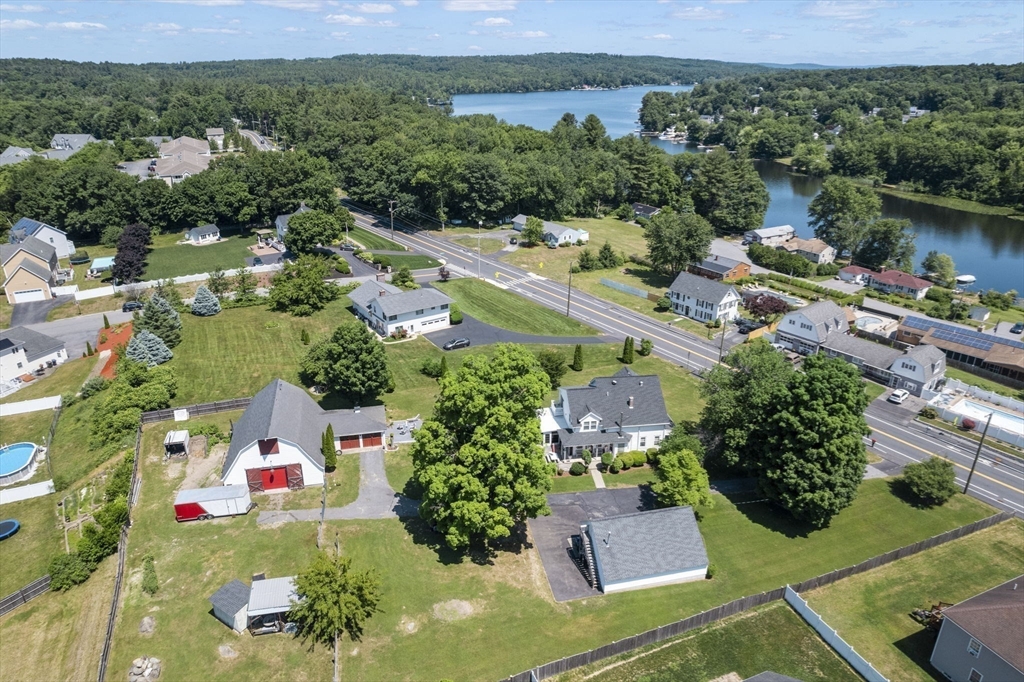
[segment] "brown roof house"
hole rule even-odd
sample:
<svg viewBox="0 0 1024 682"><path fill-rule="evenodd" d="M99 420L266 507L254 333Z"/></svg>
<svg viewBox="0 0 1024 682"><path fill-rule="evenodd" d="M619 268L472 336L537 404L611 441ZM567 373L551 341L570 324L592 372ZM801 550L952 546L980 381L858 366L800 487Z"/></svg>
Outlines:
<svg viewBox="0 0 1024 682"><path fill-rule="evenodd" d="M1024 682L1024 574L1003 584L944 610L942 625L930 660L933 666L947 678L956 682Z"/></svg>
<svg viewBox="0 0 1024 682"><path fill-rule="evenodd" d="M0 261L2 265L4 277L4 289L8 302L12 304L53 299L51 287L56 286L65 279L65 273L59 269L57 251L53 246L31 236L16 244L0 244Z"/></svg>
<svg viewBox="0 0 1024 682"><path fill-rule="evenodd" d="M691 265L690 272L709 279L718 280L734 280L750 275L750 265L743 262L712 254L699 263Z"/></svg>
<svg viewBox="0 0 1024 682"><path fill-rule="evenodd" d="M823 241L817 238L805 239L794 237L776 247L779 250L784 250L790 253L795 253L812 262L818 264L825 264L833 262L837 254L836 249L830 246Z"/></svg>

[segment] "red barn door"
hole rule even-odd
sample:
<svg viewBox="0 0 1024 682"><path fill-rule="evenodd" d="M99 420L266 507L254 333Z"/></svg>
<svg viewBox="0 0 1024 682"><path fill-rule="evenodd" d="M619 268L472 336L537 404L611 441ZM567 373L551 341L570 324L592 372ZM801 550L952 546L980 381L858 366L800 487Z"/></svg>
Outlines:
<svg viewBox="0 0 1024 682"><path fill-rule="evenodd" d="M266 468L261 470L261 477L264 490L270 490L288 488L287 471L286 467L275 467L273 468Z"/></svg>

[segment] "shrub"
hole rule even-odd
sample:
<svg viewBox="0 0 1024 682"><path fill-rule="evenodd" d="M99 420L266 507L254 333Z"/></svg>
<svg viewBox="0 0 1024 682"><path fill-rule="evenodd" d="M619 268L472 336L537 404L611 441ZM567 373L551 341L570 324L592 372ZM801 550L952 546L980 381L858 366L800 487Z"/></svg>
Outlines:
<svg viewBox="0 0 1024 682"><path fill-rule="evenodd" d="M48 568L48 572L51 578L50 589L54 590L65 591L76 585L86 581L91 573L90 567L77 552L69 554L60 554L51 559Z"/></svg>
<svg viewBox="0 0 1024 682"><path fill-rule="evenodd" d="M657 448L651 448L646 451L645 456L646 462L653 466L656 466L658 461L659 449Z"/></svg>
<svg viewBox="0 0 1024 682"><path fill-rule="evenodd" d="M392 266L392 262L389 256L374 255L371 260L372 263L380 266L381 269L385 269Z"/></svg>
<svg viewBox="0 0 1024 682"><path fill-rule="evenodd" d="M646 454L642 451L637 451L632 454L633 464L634 467L642 466L647 464L647 458Z"/></svg>
<svg viewBox="0 0 1024 682"><path fill-rule="evenodd" d="M228 440L220 427L215 424L204 422L189 422L188 429L190 436L198 436L202 435L207 437L208 446L212 446Z"/></svg>
<svg viewBox="0 0 1024 682"><path fill-rule="evenodd" d="M715 564L709 563L707 571L707 579L713 579L717 572L717 568Z"/></svg>
<svg viewBox="0 0 1024 682"><path fill-rule="evenodd" d="M143 560L143 574L141 586L143 591L152 596L158 591L158 581L155 569L153 555L146 554Z"/></svg>
<svg viewBox="0 0 1024 682"><path fill-rule="evenodd" d="M623 467L623 463L621 458L616 457L612 462L609 468L609 472L612 474L617 474L621 471Z"/></svg>
<svg viewBox="0 0 1024 682"><path fill-rule="evenodd" d="M609 467L613 465L615 458L614 454L610 452L606 452L601 455L601 464L605 466L605 467Z"/></svg>
<svg viewBox="0 0 1024 682"><path fill-rule="evenodd" d="M88 340L86 343L86 350L85 352L87 356L92 356L95 352L90 342Z"/></svg>
<svg viewBox="0 0 1024 682"><path fill-rule="evenodd" d="M308 330L303 328L300 333L300 342L304 345L309 345L311 340Z"/></svg>
<svg viewBox="0 0 1024 682"><path fill-rule="evenodd" d="M103 329L108 329L110 328L110 324L106 314L104 314L103 317Z"/></svg>
<svg viewBox="0 0 1024 682"><path fill-rule="evenodd" d="M961 422L960 426L964 430L970 431L976 429L977 423L973 419L969 418L964 418Z"/></svg>
<svg viewBox="0 0 1024 682"><path fill-rule="evenodd" d="M834 263L827 263L825 264L819 264L816 269L817 276L834 276L838 274L840 267Z"/></svg>
<svg viewBox="0 0 1024 682"><path fill-rule="evenodd" d="M438 378L442 376L441 360L436 358L431 358L425 358L420 368L421 373L429 377Z"/></svg>
<svg viewBox="0 0 1024 682"><path fill-rule="evenodd" d="M582 454L582 458L585 464L589 466L593 458L591 451L589 449L585 449Z"/></svg>
<svg viewBox="0 0 1024 682"><path fill-rule="evenodd" d="M937 411L932 407L928 406L920 410L919 415L920 416L927 419L937 419L938 415Z"/></svg>
<svg viewBox="0 0 1024 682"><path fill-rule="evenodd" d="M102 377L97 376L89 379L84 383L80 391L81 397L84 400L104 390L109 386L109 382ZM69 406L65 402L65 407Z"/></svg>
<svg viewBox="0 0 1024 682"><path fill-rule="evenodd" d="M620 468L623 470L629 470L632 466L632 456L628 453L621 455L617 458L620 463Z"/></svg>
<svg viewBox="0 0 1024 682"><path fill-rule="evenodd" d="M72 392L68 391L61 395L61 403L64 408L68 408L78 402L79 398L77 395Z"/></svg>
<svg viewBox="0 0 1024 682"><path fill-rule="evenodd" d="M662 296L656 303L656 309L662 311L667 311L671 309L671 300L666 296Z"/></svg>
<svg viewBox="0 0 1024 682"><path fill-rule="evenodd" d="M935 506L945 504L957 491L953 464L947 460L931 457L925 461L908 464L904 469L901 481L913 495L925 504Z"/></svg>
<svg viewBox="0 0 1024 682"><path fill-rule="evenodd" d="M649 356L653 350L653 341L645 338L641 340L640 348L637 352L640 356L645 357Z"/></svg>
<svg viewBox="0 0 1024 682"><path fill-rule="evenodd" d="M573 462L570 468L569 473L574 476L580 476L586 473L587 467L581 462Z"/></svg>
<svg viewBox="0 0 1024 682"><path fill-rule="evenodd" d="M450 316L450 324L460 324L463 320L463 315L458 307L456 303L452 303L449 308Z"/></svg>

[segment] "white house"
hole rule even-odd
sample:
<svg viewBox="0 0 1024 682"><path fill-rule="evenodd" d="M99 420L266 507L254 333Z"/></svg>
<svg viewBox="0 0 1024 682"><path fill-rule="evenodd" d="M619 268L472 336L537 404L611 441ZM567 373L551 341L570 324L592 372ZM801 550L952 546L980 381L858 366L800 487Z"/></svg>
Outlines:
<svg viewBox="0 0 1024 682"><path fill-rule="evenodd" d="M215 143L217 149L223 150L224 146L225 130L220 127L215 128L207 128L205 133L208 143L210 143L211 149Z"/></svg>
<svg viewBox="0 0 1024 682"><path fill-rule="evenodd" d="M832 332L821 346L822 351L833 357L840 357L854 365L867 377L894 389L904 389L916 396L921 396L923 391L934 391L945 376L945 354L934 345L922 344L903 351L865 339L838 332Z"/></svg>
<svg viewBox="0 0 1024 682"><path fill-rule="evenodd" d="M692 507L684 506L638 512L624 515L588 520L582 524L578 543L574 541L574 550L582 558L589 583L606 594L616 592L701 580L706 579L709 563L707 554Z"/></svg>
<svg viewBox="0 0 1024 682"><path fill-rule="evenodd" d="M886 270L880 273L872 272L869 276L868 285L878 290L888 293L902 294L917 300L923 299L928 291L933 285L932 283L899 270Z"/></svg>
<svg viewBox="0 0 1024 682"><path fill-rule="evenodd" d="M54 247L58 258L68 258L76 252L74 244L67 236L66 232L42 222L23 217L15 223L10 232L9 239L10 243L15 244L21 243L28 237L34 237L45 243Z"/></svg>
<svg viewBox="0 0 1024 682"><path fill-rule="evenodd" d="M595 456L608 452L618 453L636 450L645 451L660 444L673 428L673 422L667 413L658 375L638 375L627 366L612 376L595 378L586 386L560 387L558 397L550 406L539 411L544 448L549 457L565 460L581 457L585 449Z"/></svg>
<svg viewBox="0 0 1024 682"><path fill-rule="evenodd" d="M185 239L189 244L197 245L215 242L220 239L220 232L219 227L213 224L204 225L192 228L186 231L185 235Z"/></svg>
<svg viewBox="0 0 1024 682"><path fill-rule="evenodd" d="M831 263L835 260L837 253L836 249L830 246L820 239L814 238L806 240L794 237L779 245L777 249L786 251L790 253L794 253L816 264L826 264Z"/></svg>
<svg viewBox="0 0 1024 682"><path fill-rule="evenodd" d="M838 276L843 281L859 284L867 285L870 275L874 273L870 269L859 266L851 265L839 270Z"/></svg>
<svg viewBox="0 0 1024 682"><path fill-rule="evenodd" d="M386 282L368 281L348 294L357 315L381 336L388 336L401 330L407 333L427 333L448 327L450 323L450 307L452 299L437 289L427 287L406 292Z"/></svg>
<svg viewBox="0 0 1024 682"><path fill-rule="evenodd" d="M704 322L712 321L717 319L732 320L739 316L738 304L742 299L734 286L682 271L676 278L669 289L669 298L676 313Z"/></svg>
<svg viewBox="0 0 1024 682"><path fill-rule="evenodd" d="M0 384L21 375L34 371L40 367L51 367L64 363L68 358L64 341L46 335L23 327L16 327L0 332Z"/></svg>
<svg viewBox="0 0 1024 682"><path fill-rule="evenodd" d="M543 221L543 240L550 247L557 247L562 244L574 244L578 241L589 242L589 232L586 230L573 228L547 221ZM523 214L519 214L512 219L513 229L520 232L524 229L528 217Z"/></svg>
<svg viewBox="0 0 1024 682"><path fill-rule="evenodd" d="M786 314L782 319L776 331L776 341L786 347L805 355L816 353L826 341L830 334L838 332L844 334L849 331L849 325L845 311L831 300L824 300Z"/></svg>
<svg viewBox="0 0 1024 682"><path fill-rule="evenodd" d="M278 240L283 241L288 228L290 218L296 215L312 210L303 203L300 203L299 207L293 214L283 214L278 216L275 221L275 224Z"/></svg>
<svg viewBox="0 0 1024 682"><path fill-rule="evenodd" d="M789 225L769 227L749 231L744 234L744 239L752 243L756 243L766 246L778 246L787 241L795 236L795 229Z"/></svg>
<svg viewBox="0 0 1024 682"><path fill-rule="evenodd" d="M247 484L251 493L280 489L297 489L324 484L324 460L321 450L321 438L330 423L334 431L336 449L345 452L381 447L386 426L386 418L383 406L324 411L305 390L276 378L258 393L233 428L231 441L221 475L223 485Z"/></svg>

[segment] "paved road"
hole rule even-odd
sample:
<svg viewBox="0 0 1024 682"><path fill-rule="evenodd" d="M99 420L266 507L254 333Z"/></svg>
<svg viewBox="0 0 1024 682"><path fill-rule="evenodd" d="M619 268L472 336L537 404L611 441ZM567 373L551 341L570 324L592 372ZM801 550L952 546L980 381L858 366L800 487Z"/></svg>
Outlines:
<svg viewBox="0 0 1024 682"><path fill-rule="evenodd" d="M95 345L99 332L103 327L103 313L98 313L37 324L27 325L30 329L59 339L65 342L69 359L79 358L86 349L86 342ZM106 313L110 324L116 324L132 320L132 313L124 313L117 309Z"/></svg>
<svg viewBox="0 0 1024 682"><path fill-rule="evenodd" d="M473 347L497 343L548 344L596 344L614 342L612 338L604 336L587 336L575 337L532 335L511 331L482 322L464 313L462 324L423 335L438 347L455 338L469 338Z"/></svg>
<svg viewBox="0 0 1024 682"><path fill-rule="evenodd" d="M250 140L254 145L258 151L272 151L274 148L269 138L262 136L253 130L240 129L239 131L242 135Z"/></svg>
<svg viewBox="0 0 1024 682"><path fill-rule="evenodd" d="M67 295L53 298L49 300L23 303L13 304L11 326L13 327L33 325L46 322L46 317L50 310L69 301L73 300L73 296Z"/></svg>
<svg viewBox="0 0 1024 682"><path fill-rule="evenodd" d="M716 345L677 329L574 289L572 293L572 315L619 341L627 334L653 339L654 355L695 372L710 367L718 361L720 351ZM962 483L970 468L973 450L944 435L931 436L919 430L906 411L892 412L885 400L878 400L868 409L868 423L875 431L877 453L898 466L935 454L953 460ZM972 482L971 494L1001 509L1024 513L1024 470L1007 456L987 448ZM485 255L481 257L481 269L485 277L502 283L514 292L547 307L565 312L566 286L529 273ZM428 232L415 230L396 220L396 240L418 251L448 261L449 267L475 277L478 257L476 253L435 237ZM350 207L358 225L382 234L383 219Z"/></svg>

